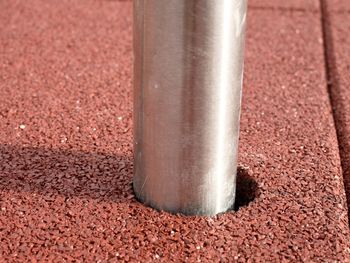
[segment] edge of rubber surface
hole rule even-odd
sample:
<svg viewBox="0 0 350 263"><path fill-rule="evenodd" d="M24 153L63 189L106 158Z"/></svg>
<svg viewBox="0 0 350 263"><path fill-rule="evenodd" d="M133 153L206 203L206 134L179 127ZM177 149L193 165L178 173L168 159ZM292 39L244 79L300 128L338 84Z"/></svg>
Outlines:
<svg viewBox="0 0 350 263"><path fill-rule="evenodd" d="M349 144L350 138L350 124L347 117L350 113L349 103L348 99L350 94L347 87L350 83L350 80L347 73L348 67L347 65L350 54L348 47L350 40L346 32L350 32L350 28L344 21L350 18L350 12L345 12L348 8L350 11L350 3L343 1L334 1L330 2L326 0L321 0L323 20L325 57L326 57L327 65L326 69L328 74L328 87L337 133L345 188L347 195L348 211L350 207L350 171L349 173L350 160L349 156L350 150Z"/></svg>

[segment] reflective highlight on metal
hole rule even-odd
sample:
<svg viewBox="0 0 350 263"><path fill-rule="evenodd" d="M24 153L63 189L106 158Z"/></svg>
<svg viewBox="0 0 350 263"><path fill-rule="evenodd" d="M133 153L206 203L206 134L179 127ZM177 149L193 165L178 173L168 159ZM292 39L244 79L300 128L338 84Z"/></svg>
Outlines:
<svg viewBox="0 0 350 263"><path fill-rule="evenodd" d="M134 190L138 198L144 203L161 210L189 215L213 215L228 210L234 205L237 162L237 157L243 64L243 52L247 5L246 0L134 0Z"/></svg>

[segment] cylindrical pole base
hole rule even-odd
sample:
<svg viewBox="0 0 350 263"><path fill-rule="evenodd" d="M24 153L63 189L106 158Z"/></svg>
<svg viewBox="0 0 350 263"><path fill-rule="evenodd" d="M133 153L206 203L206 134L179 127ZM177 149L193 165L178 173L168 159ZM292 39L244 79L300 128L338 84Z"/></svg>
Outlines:
<svg viewBox="0 0 350 263"><path fill-rule="evenodd" d="M157 209L190 215L214 215L227 210L233 206L235 198L235 190L241 94L243 65L243 53L246 12L246 0L134 0L134 162L134 189L137 196L141 201Z"/></svg>

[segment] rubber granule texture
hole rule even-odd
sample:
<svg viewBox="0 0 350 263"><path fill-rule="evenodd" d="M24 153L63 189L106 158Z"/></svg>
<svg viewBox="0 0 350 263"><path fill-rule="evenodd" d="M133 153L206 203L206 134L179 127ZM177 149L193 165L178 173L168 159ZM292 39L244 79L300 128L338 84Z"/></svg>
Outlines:
<svg viewBox="0 0 350 263"><path fill-rule="evenodd" d="M336 135L326 87L319 10L302 12L279 9L250 9L248 20L245 80L241 123L240 168L256 182L258 189L255 199L238 210L212 217L186 217L156 211L137 202L132 191L132 9L130 1L104 1L100 0L72 1L15 1L5 0L0 2L0 256L5 262L52 261L85 261L196 262L235 261L239 262L326 261L344 261L349 258L348 222Z"/></svg>
<svg viewBox="0 0 350 263"><path fill-rule="evenodd" d="M338 137L340 154L342 161L343 174L345 183L345 187L347 191L347 195L348 207L350 207L350 122L349 118L350 114L350 92L349 88L350 82L350 66L349 62L350 54L350 39L349 35L350 31L350 23L344 22L350 20L350 2L337 0L338 1L323 1L323 20L325 31L325 46L328 65L328 77L329 91L331 96Z"/></svg>

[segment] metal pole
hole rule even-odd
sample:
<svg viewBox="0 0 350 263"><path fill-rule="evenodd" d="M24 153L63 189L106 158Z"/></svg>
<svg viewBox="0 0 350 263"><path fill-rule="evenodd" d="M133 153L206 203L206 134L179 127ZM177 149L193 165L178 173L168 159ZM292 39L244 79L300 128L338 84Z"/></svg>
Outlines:
<svg viewBox="0 0 350 263"><path fill-rule="evenodd" d="M189 215L214 215L227 210L234 205L237 162L237 156L243 64L244 37L247 5L246 0L134 0L134 169L134 191L141 201L155 208L175 213L181 213Z"/></svg>

